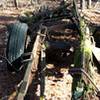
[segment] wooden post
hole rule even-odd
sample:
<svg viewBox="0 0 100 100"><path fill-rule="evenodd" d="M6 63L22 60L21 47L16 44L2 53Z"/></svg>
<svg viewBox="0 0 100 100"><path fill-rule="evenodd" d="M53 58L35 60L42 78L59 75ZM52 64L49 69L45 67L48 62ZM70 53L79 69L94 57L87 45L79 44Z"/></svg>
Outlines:
<svg viewBox="0 0 100 100"><path fill-rule="evenodd" d="M38 5L40 0L31 0L30 3L31 1L31 5L36 6Z"/></svg>
<svg viewBox="0 0 100 100"><path fill-rule="evenodd" d="M40 79L40 100L44 100L45 96L44 98L45 85L45 75L46 61L46 56L45 52L46 48L44 44L42 45L41 54L41 66Z"/></svg>
<svg viewBox="0 0 100 100"><path fill-rule="evenodd" d="M92 46L90 34L89 29L85 22L84 18L80 17L81 16L76 16L81 18L77 18L79 19L77 22L79 32L80 38L80 44L77 50L76 49L75 57L74 66L75 64L73 71L74 69L74 73L72 74L73 76L72 91L72 100L77 100L79 99L86 100L84 99L88 100L89 94L88 92L92 91L91 92L91 93L94 92L95 88L93 87L93 83L94 83L93 80L92 73L93 75L92 54L92 48L91 48ZM83 73L82 73L81 69L85 71L89 76L92 80L92 82L91 82L90 81L88 77ZM76 13L78 12L76 11L75 11ZM91 84L89 83L92 83L92 84ZM75 70L76 69L78 70Z"/></svg>
<svg viewBox="0 0 100 100"><path fill-rule="evenodd" d="M84 21L85 20L81 18L80 23L79 21L80 35L80 44L75 56L75 59L74 64L76 69L80 70L80 72L78 72L74 75L73 76L73 80L72 91L72 95L73 93L72 97L74 100L78 100L80 98L84 100L85 99L89 99L88 96L89 96L88 91L90 91L90 87L92 89L94 90L93 85L89 84L91 83L87 76L83 73L81 71L82 68L87 74L88 72L89 78L90 76L92 80L93 79L92 74L93 70L92 66L93 68L92 64L93 60L92 62L92 48L91 48L92 46L91 39L90 37L88 28ZM92 94L92 90L91 91Z"/></svg>

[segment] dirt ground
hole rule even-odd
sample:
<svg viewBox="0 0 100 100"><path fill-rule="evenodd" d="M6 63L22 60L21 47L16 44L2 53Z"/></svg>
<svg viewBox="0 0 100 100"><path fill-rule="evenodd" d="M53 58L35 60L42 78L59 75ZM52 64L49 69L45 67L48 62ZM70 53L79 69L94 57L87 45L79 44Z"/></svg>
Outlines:
<svg viewBox="0 0 100 100"><path fill-rule="evenodd" d="M69 55L64 60L64 62L68 62L64 64L59 63L61 64L59 66L55 64L49 63L47 66L47 76L45 78L46 82L45 87L45 92L46 100L71 100L71 90L72 78L70 74L68 74L68 70L69 68L73 63L73 53ZM15 100L16 92L16 87L23 77L23 72L21 72L17 74L11 74L11 73L7 71L7 68L5 60L0 57L0 100ZM14 8L10 9L8 9L0 11L0 55L5 56L6 52L7 41L8 35L6 25L12 23L14 23L17 19L20 14L23 10L23 8L18 10L17 10ZM37 97L36 100L38 100L39 92L36 93ZM98 85L100 83L100 81L98 78L97 80ZM40 86L38 84L38 87L36 91L38 91L38 90ZM98 74L96 75L99 77L100 77L100 75ZM56 61L59 62L60 62L60 60ZM100 17L99 15L96 16L98 16ZM97 86L99 86L100 88L100 85ZM95 100L97 100L96 98Z"/></svg>

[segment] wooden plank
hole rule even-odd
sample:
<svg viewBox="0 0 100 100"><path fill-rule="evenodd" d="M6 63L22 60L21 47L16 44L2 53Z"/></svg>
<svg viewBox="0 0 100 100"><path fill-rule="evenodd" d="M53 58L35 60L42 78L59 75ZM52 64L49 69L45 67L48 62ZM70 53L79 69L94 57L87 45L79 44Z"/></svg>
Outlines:
<svg viewBox="0 0 100 100"><path fill-rule="evenodd" d="M43 46L41 46L45 39L46 35L46 27L45 30L42 34L41 31L39 32L36 38L33 48L32 52L31 59L33 58L34 59L30 62L29 62L26 70L25 75L23 79L23 82L20 88L17 98L17 100L24 100L24 98L27 93L29 87L32 83L33 79L35 78L35 74L38 69L39 59L41 48Z"/></svg>

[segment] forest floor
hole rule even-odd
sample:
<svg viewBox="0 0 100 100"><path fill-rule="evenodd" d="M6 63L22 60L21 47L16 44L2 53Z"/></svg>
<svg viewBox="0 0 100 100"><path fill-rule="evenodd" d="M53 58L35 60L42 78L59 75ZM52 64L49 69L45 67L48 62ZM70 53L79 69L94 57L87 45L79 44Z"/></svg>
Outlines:
<svg viewBox="0 0 100 100"><path fill-rule="evenodd" d="M71 94L72 78L70 74L68 72L69 67L73 64L74 53L70 54L68 54L67 58L64 59L64 62L68 62L64 64L61 64L60 60L59 60L55 62L60 62L59 66L53 63L49 63L47 66L47 76L45 78L46 82L45 86L45 90L46 100L71 100ZM11 74L11 73L7 71L7 68L5 60L0 58L0 100L15 100L16 92L16 87L23 77L23 72L19 72L18 74ZM8 35L6 25L13 23L17 20L19 15L20 15L23 10L24 9L15 10L17 9L11 8L13 9L8 9L0 11L0 55L5 56L6 52L7 41ZM97 75L96 84L98 84L100 84L100 78L99 80L100 76L98 73ZM99 16L96 20L98 21L96 22L100 24L100 14L97 14L97 16ZM38 100L38 92L37 93L37 98L33 100ZM97 99L92 99L92 98L89 100L99 100ZM88 16L92 15L94 17L91 17L91 18L95 17L91 14ZM37 89L38 90L39 86L39 84ZM89 14L88 12L87 16ZM100 87L100 85L99 85L99 89Z"/></svg>
<svg viewBox="0 0 100 100"><path fill-rule="evenodd" d="M83 12L88 21L92 24L94 24L98 26L100 26L100 11L98 10L94 10L90 9L92 10L86 10Z"/></svg>

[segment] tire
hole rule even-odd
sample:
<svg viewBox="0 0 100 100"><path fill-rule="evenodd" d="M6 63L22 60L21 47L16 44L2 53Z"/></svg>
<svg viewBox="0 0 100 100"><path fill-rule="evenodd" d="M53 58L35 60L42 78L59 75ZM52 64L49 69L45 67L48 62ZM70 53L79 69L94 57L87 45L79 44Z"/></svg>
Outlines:
<svg viewBox="0 0 100 100"><path fill-rule="evenodd" d="M17 71L21 66L22 65L21 60L21 56L24 52L25 46L25 39L26 41L28 27L27 24L18 22L17 22L13 24L11 24L6 28L8 28L8 32L9 34L7 46L6 53L7 58L11 64L7 63L7 67L9 71Z"/></svg>

